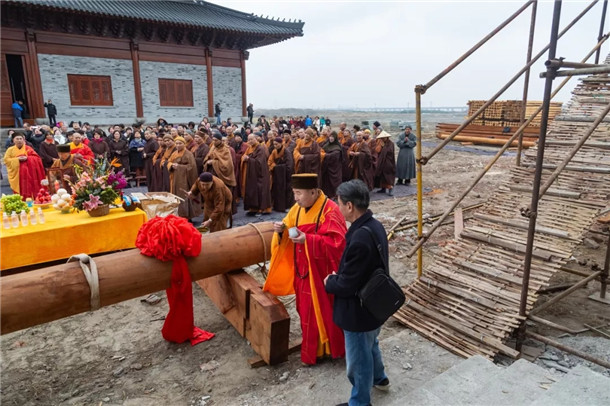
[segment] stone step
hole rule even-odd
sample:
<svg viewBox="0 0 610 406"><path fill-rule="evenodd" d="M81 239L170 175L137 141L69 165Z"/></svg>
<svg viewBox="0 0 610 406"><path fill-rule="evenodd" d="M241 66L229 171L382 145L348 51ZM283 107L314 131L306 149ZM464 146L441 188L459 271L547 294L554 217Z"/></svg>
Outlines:
<svg viewBox="0 0 610 406"><path fill-rule="evenodd" d="M595 406L600 405L606 406L610 405L610 379L582 365L578 365L571 370L554 385L529 405L534 406L560 406L564 405L568 406L579 405Z"/></svg>
<svg viewBox="0 0 610 406"><path fill-rule="evenodd" d="M486 380L486 384L479 390L471 394L470 402L491 405L521 405L530 403L533 400L546 393L548 387L552 385L562 377L553 375L549 371L521 358L506 368L500 369Z"/></svg>
<svg viewBox="0 0 610 406"><path fill-rule="evenodd" d="M475 355L451 368L414 391L403 398L398 399L390 404L395 406L406 405L470 405L479 403L477 399L473 397L473 393L482 393L489 384L490 380L499 375L501 369L485 358L479 355Z"/></svg>
<svg viewBox="0 0 610 406"><path fill-rule="evenodd" d="M278 378L263 387L257 387L247 393L237 396L231 405L268 406L295 404L320 405L330 405L345 402L349 399L351 386L347 379L344 360L325 361L313 367L290 368L288 364L283 364L273 367ZM379 406L389 405L398 400L408 398L417 388L453 366L463 361L461 358L448 352L407 329L403 329L379 341L387 374L391 382L390 390L386 393L372 388L372 404ZM290 361L291 365L299 358L299 354L291 354Z"/></svg>

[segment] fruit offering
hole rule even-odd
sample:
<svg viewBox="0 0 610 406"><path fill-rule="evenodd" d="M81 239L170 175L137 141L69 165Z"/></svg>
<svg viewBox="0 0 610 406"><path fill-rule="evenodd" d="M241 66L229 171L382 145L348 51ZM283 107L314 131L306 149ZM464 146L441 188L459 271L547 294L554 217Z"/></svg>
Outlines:
<svg viewBox="0 0 610 406"><path fill-rule="evenodd" d="M51 201L55 209L60 210L65 213L70 211L74 202L72 196L64 189L62 188L57 191L58 192L51 197Z"/></svg>
<svg viewBox="0 0 610 406"><path fill-rule="evenodd" d="M0 202L2 205L3 212L8 214L9 216L12 212L19 213L23 210L27 213L29 213L29 208L25 202L22 199L21 195L17 194L12 195L4 195L0 198Z"/></svg>
<svg viewBox="0 0 610 406"><path fill-rule="evenodd" d="M39 190L39 191L34 201L35 204L47 204L51 203L51 196L49 193L47 188L43 187Z"/></svg>

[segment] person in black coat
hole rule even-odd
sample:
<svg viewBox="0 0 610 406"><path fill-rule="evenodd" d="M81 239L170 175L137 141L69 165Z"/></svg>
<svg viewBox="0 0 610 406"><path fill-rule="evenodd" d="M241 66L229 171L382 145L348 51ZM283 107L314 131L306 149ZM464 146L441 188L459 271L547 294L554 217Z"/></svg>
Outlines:
<svg viewBox="0 0 610 406"><path fill-rule="evenodd" d="M57 125L56 120L57 110L55 105L53 104L51 99L49 99L45 104L44 102L44 106L47 110L47 115L49 116L50 126L53 127Z"/></svg>
<svg viewBox="0 0 610 406"><path fill-rule="evenodd" d="M357 179L341 184L337 189L338 202L339 208L345 218L351 225L346 235L346 246L337 272L328 276L324 281L326 292L335 295L333 311L333 321L344 330L346 353L347 376L352 386L350 404L370 405L370 392L372 387L388 391L390 384L385 372L382 358L378 343L378 336L383 322L378 320L366 309L362 306L356 293L365 285L375 269L386 267L377 247L377 242L381 243L381 250L387 264L388 252L388 244L384 227L372 214L368 208L370 199L367 184ZM370 228L375 238L366 230L361 228L365 226Z"/></svg>

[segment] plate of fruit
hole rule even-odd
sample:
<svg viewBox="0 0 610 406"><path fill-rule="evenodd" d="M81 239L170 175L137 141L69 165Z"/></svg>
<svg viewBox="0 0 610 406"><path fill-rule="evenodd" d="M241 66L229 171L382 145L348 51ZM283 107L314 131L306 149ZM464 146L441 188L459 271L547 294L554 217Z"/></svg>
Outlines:
<svg viewBox="0 0 610 406"><path fill-rule="evenodd" d="M49 193L47 188L43 187L39 190L39 191L35 198L34 202L34 206L37 207L44 209L49 208L52 203L51 195Z"/></svg>

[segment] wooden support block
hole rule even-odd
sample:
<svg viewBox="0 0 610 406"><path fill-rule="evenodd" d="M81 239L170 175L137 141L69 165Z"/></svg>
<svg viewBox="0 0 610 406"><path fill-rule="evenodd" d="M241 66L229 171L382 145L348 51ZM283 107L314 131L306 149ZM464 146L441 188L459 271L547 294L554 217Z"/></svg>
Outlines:
<svg viewBox="0 0 610 406"><path fill-rule="evenodd" d="M273 365L286 361L289 353L289 338L290 318L283 304L274 296L262 290L257 281L244 271L241 270L204 279L197 282L216 306L242 337L246 338L250 343L253 349L267 365Z"/></svg>
<svg viewBox="0 0 610 406"><path fill-rule="evenodd" d="M249 364L251 368L256 368L267 365L267 363L260 356L256 356L249 359L248 360L248 364ZM292 353L300 351L301 347L302 341L301 339L298 340L290 343L288 350L288 354L292 354Z"/></svg>

